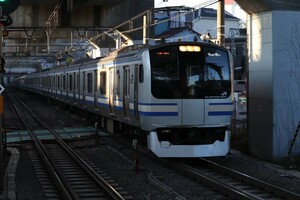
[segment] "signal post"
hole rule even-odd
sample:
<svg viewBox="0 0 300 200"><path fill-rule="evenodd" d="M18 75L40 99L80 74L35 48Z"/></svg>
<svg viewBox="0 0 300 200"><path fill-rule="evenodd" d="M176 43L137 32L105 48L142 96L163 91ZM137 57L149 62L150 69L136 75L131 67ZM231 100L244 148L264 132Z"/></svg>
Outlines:
<svg viewBox="0 0 300 200"><path fill-rule="evenodd" d="M3 189L4 170L4 151L3 146L4 148L3 137L3 99L2 92L4 91L4 87L2 85L3 81L3 77L2 76L4 72L4 67L5 61L3 57L3 52L2 48L3 44L3 26L11 25L12 21L9 15L9 14L15 11L20 4L20 0L0 0L0 191L4 190Z"/></svg>
<svg viewBox="0 0 300 200"><path fill-rule="evenodd" d="M3 97L1 92L0 97L0 140L1 138L0 145L0 180L1 180L0 185L0 190L4 189L3 188L3 183L4 175L3 177L4 171L4 161L3 157L4 157L3 145L4 147L3 140L4 142L3 137ZM0 60L2 57L2 53L3 35L3 24L0 20ZM0 86L1 85L3 81L2 73L0 70ZM0 16L2 16L2 6L0 9Z"/></svg>

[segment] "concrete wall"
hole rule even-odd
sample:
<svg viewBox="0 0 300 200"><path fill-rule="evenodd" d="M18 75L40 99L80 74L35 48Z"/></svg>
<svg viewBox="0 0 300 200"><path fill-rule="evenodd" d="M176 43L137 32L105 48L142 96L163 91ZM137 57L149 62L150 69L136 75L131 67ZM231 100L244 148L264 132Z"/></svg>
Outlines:
<svg viewBox="0 0 300 200"><path fill-rule="evenodd" d="M114 26L123 22L130 18L135 16L140 13L150 8L154 8L154 0L127 0L125 1L124 1L120 4L113 6L103 6L101 7L100 18L100 25L106 27Z"/></svg>
<svg viewBox="0 0 300 200"><path fill-rule="evenodd" d="M248 20L249 50L249 100L249 107L248 111L249 115L249 139L250 153L261 158L271 160L288 156L288 151L300 118L300 100L300 86L299 82L300 74L300 24L297 20L300 16L300 12L278 11L255 14L251 15ZM300 153L300 139L298 139L292 153Z"/></svg>
<svg viewBox="0 0 300 200"><path fill-rule="evenodd" d="M72 12L68 13L64 10L62 6L58 9L58 13L53 14L55 5L41 5L37 6L31 5L23 5L19 6L17 10L10 15L14 23L10 26L17 27L27 28L40 27L47 27L46 22L52 13L54 17L50 21L50 27L54 27L58 25L58 28L72 28L76 27L91 28L109 28L114 27L119 24L133 17L146 10L154 7L154 0L125 0L118 4L114 5L110 4L106 5L86 5L78 6L73 8ZM14 36L17 37L24 37L24 32ZM134 24L134 26L141 26L142 18L139 20L140 24ZM65 35L61 35L59 36L65 37ZM126 28L130 27L127 24Z"/></svg>
<svg viewBox="0 0 300 200"><path fill-rule="evenodd" d="M106 1L103 0L99 1L93 1L94 5L89 1L83 4L78 5L74 5L73 9L68 11L65 0L58 9L55 9L56 4L48 5L46 1L35 4L21 4L16 11L10 14L13 22L11 26L5 27L10 32L8 37L4 38L4 42L3 53L8 57L13 57L17 55L28 56L44 56L49 57L53 56L48 52L55 54L75 45L78 41L98 35L109 29L122 23L144 11L154 7L154 0L116 0ZM110 48L115 47L115 41L111 38L106 36L104 37L99 37L101 41L94 42L102 47ZM142 16L133 22L133 29L141 27L143 20ZM133 39L142 39L142 31L140 28L139 31L130 34ZM128 29L130 25L126 24L118 29L121 31ZM7 67L11 67L10 62L7 62Z"/></svg>
<svg viewBox="0 0 300 200"><path fill-rule="evenodd" d="M154 0L127 0L122 3L114 6L109 7L105 6L101 7L101 11L99 13L100 19L99 17L100 26L103 27L114 27L141 13L144 11L154 7ZM142 27L143 23L143 18L142 16L133 21L133 29L140 28ZM142 29L138 29L140 30L130 33L130 36L136 40L141 40L142 38ZM125 25L117 29L121 30L119 31L128 30L129 25L127 22ZM151 32L151 36L149 37L153 37L153 32L152 30Z"/></svg>
<svg viewBox="0 0 300 200"><path fill-rule="evenodd" d="M274 149L274 156L286 156L298 124L300 121L300 67L300 24L299 20L300 16L300 12L286 11L274 11L273 14L273 50L274 59L273 69L274 67L273 76L273 92L274 90L273 99L273 136L274 134L273 143L278 145ZM299 134L294 147L291 153L295 155L300 153L300 132Z"/></svg>

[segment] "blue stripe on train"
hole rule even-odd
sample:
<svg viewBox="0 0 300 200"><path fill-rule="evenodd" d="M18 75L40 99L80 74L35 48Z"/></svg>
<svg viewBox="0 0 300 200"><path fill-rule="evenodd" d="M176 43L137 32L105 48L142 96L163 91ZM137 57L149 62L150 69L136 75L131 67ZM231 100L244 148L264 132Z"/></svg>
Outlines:
<svg viewBox="0 0 300 200"><path fill-rule="evenodd" d="M217 111L213 112L208 112L208 116L231 116L233 113L233 111Z"/></svg>
<svg viewBox="0 0 300 200"><path fill-rule="evenodd" d="M140 112L138 113L142 116L178 116L178 112Z"/></svg>
<svg viewBox="0 0 300 200"><path fill-rule="evenodd" d="M222 102L220 103L209 103L209 105L233 105L233 102Z"/></svg>

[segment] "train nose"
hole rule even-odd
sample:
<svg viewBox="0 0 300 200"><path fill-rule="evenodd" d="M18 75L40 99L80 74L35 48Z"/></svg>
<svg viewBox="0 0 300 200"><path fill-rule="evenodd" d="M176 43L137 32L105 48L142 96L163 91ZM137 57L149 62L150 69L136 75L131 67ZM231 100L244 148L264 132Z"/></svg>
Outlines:
<svg viewBox="0 0 300 200"><path fill-rule="evenodd" d="M205 121L205 112L204 114L205 108L205 102L206 101L197 99L198 100L190 99L186 99L182 100L182 110L181 108L182 125L190 125L199 126L204 125Z"/></svg>

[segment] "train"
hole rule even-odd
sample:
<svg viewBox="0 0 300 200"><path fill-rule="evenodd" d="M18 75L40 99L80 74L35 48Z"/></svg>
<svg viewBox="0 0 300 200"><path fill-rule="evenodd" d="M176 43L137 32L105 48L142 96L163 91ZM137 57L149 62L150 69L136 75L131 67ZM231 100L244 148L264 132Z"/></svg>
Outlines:
<svg viewBox="0 0 300 200"><path fill-rule="evenodd" d="M14 85L26 90L47 96L53 99L96 114L102 118L108 131L114 133L115 129L128 130L144 137L147 148L159 157L169 157L188 158L222 156L226 156L230 150L231 120L234 108L233 73L233 58L227 49L212 43L198 41L200 42L182 42L166 43L153 46L143 44L127 46L113 51L105 56L85 62L75 62L68 66L53 67L47 70L26 75L12 81Z"/></svg>

